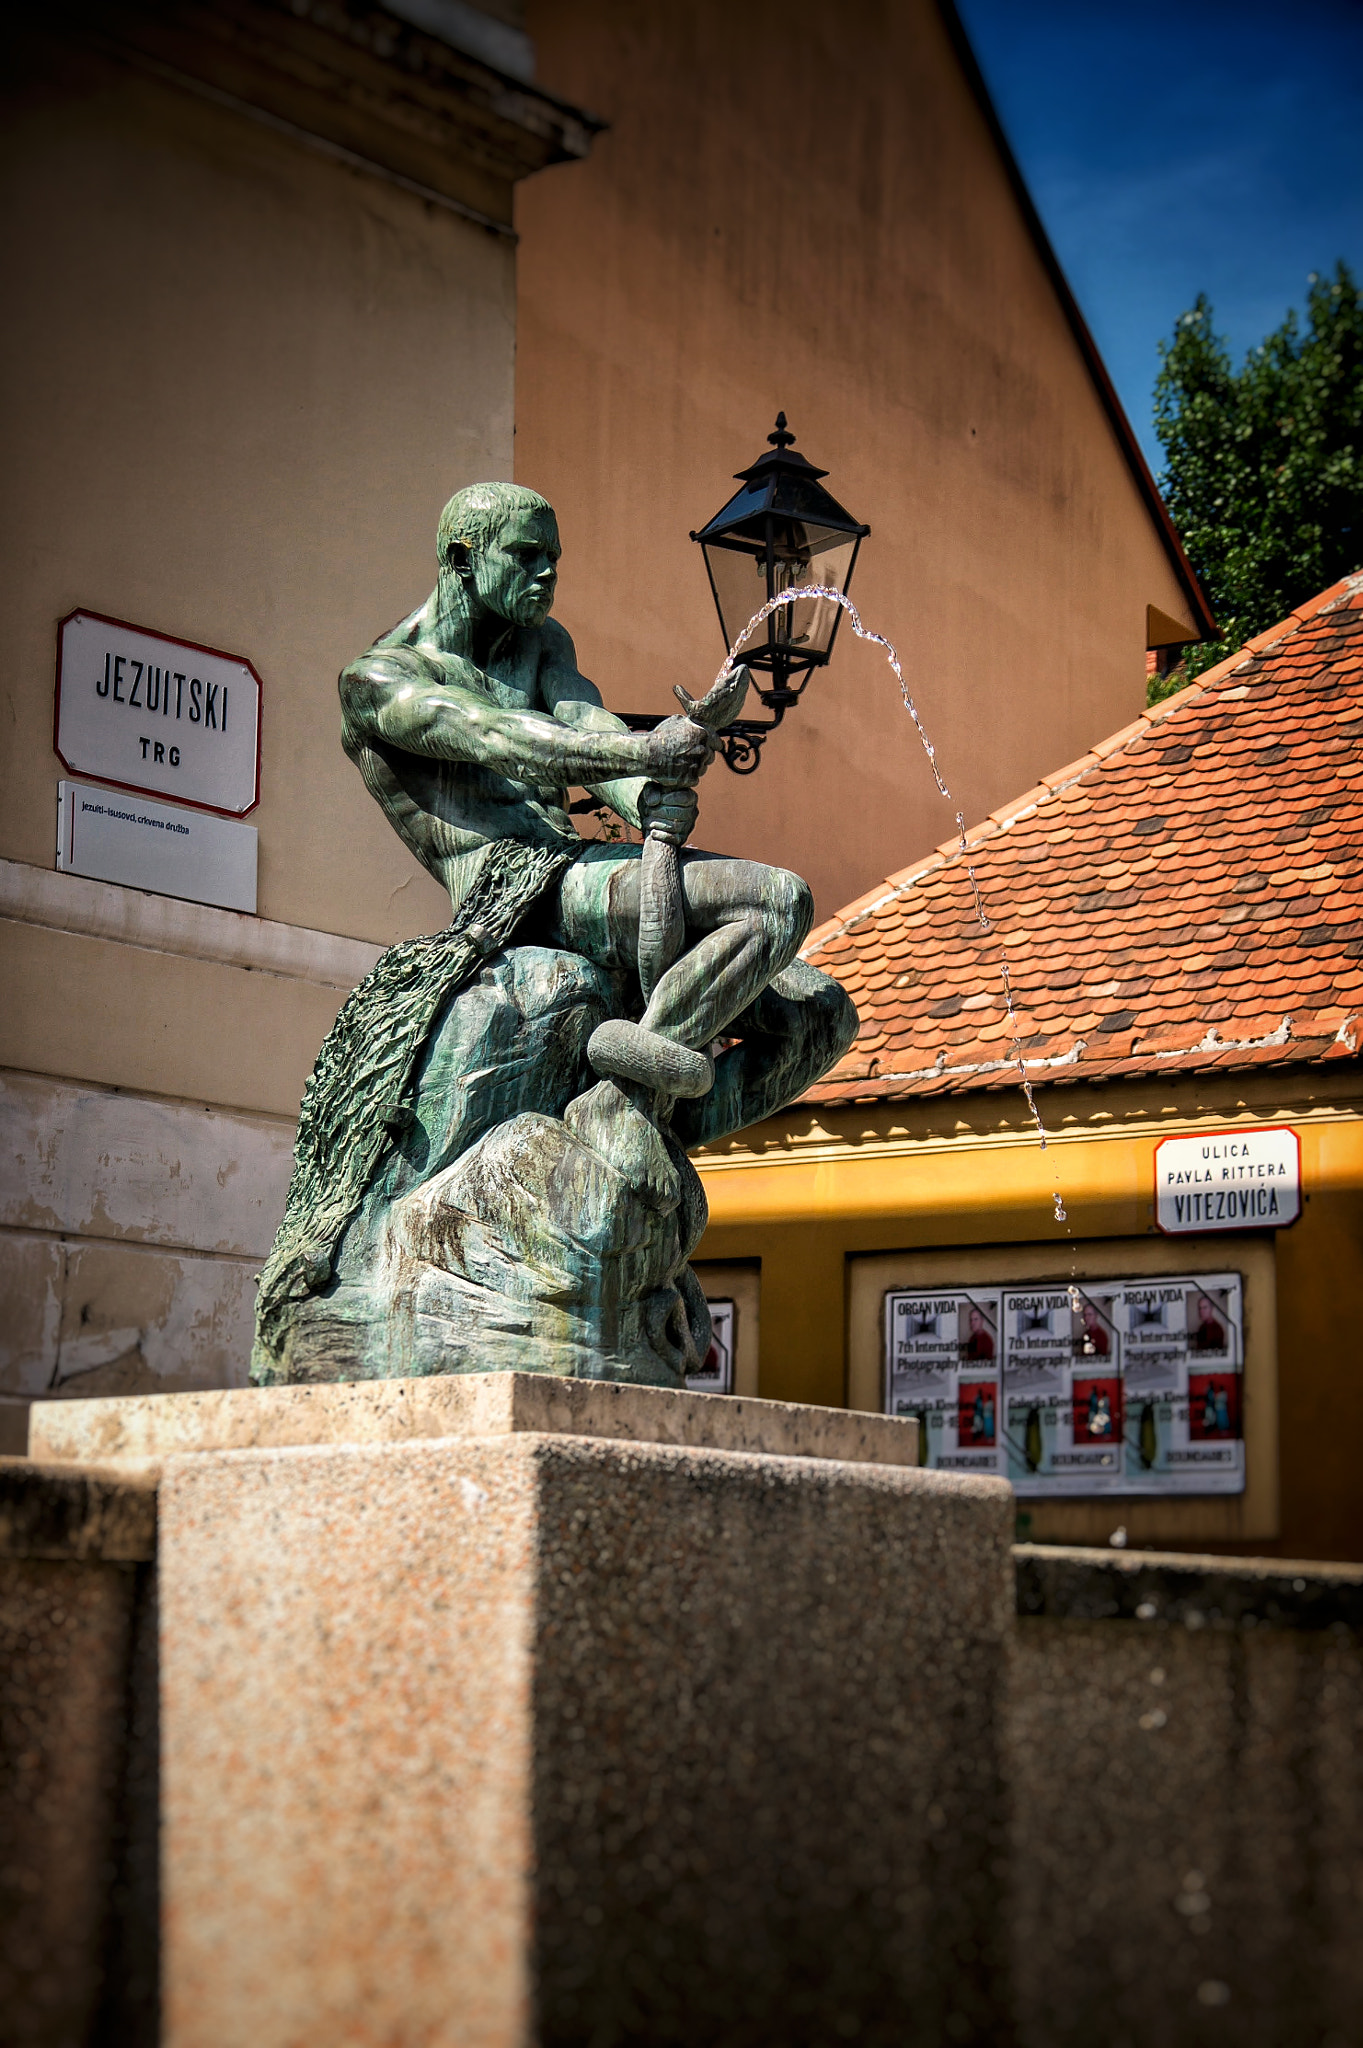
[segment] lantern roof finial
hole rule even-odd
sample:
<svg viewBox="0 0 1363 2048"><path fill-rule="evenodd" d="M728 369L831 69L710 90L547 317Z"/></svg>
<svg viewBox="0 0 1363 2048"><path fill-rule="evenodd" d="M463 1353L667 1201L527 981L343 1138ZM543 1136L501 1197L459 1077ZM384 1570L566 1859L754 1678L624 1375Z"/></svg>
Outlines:
<svg viewBox="0 0 1363 2048"><path fill-rule="evenodd" d="M784 449L794 444L795 436L787 430L787 417L784 411L779 411L776 418L775 430L767 436L768 442L778 449Z"/></svg>

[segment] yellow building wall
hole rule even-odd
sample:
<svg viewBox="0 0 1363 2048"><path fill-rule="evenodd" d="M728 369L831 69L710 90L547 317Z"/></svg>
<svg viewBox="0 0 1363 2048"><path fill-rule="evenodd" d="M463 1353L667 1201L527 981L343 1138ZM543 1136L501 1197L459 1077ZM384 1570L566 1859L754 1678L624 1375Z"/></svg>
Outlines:
<svg viewBox="0 0 1363 2048"><path fill-rule="evenodd" d="M1238 1540L1220 1503L1191 1518L1184 1503L1030 1503L1032 1536L1104 1542L1120 1520L1139 1542L1306 1557L1363 1558L1363 1495L1354 1427L1363 1311L1363 1084L1350 1061L1334 1069L1288 1077L1234 1076L1058 1091L1041 1105L1053 1136L1043 1152L1015 1092L879 1109L795 1110L698 1159L711 1218L698 1257L761 1260L760 1392L764 1397L845 1405L849 1396L848 1324L853 1260L865 1254L956 1247L964 1257L991 1247L1006 1278L1010 1247L1028 1262L1018 1278L1033 1274L1038 1247L1058 1279L1096 1246L1160 1244L1165 1271L1179 1272L1207 1239L1163 1236L1154 1223L1154 1147L1161 1137L1243 1124L1290 1123L1301 1139L1304 1201L1300 1220L1282 1232L1251 1235L1272 1251L1276 1294L1276 1527ZM1055 1192L1061 1192L1067 1221L1055 1220Z"/></svg>

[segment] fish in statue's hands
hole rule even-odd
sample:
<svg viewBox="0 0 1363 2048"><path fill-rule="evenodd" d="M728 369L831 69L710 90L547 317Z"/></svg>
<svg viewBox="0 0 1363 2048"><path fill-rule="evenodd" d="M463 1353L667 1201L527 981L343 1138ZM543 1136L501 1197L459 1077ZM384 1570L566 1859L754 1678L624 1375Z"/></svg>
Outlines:
<svg viewBox="0 0 1363 2048"><path fill-rule="evenodd" d="M646 1000L682 949L685 923L678 840L667 824L649 824L642 857L639 956L640 983ZM746 698L750 677L745 665L724 673L702 700L694 700L679 683L673 690L687 718L713 735L735 720Z"/></svg>

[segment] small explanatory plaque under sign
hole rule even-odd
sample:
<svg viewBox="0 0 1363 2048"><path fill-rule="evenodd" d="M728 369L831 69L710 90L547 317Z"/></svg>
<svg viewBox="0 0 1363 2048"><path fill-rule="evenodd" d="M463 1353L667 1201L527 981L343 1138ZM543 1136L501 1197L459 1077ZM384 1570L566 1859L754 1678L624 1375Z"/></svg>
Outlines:
<svg viewBox="0 0 1363 2048"><path fill-rule="evenodd" d="M54 744L61 763L73 774L92 777L120 788L236 818L255 808L259 794L261 683L249 661L83 610L60 622Z"/></svg>
<svg viewBox="0 0 1363 2048"><path fill-rule="evenodd" d="M1263 1127L1165 1139L1155 1146L1156 1218L1160 1230L1169 1234L1274 1229L1295 1222L1301 1210L1300 1141L1291 1127Z"/></svg>
<svg viewBox="0 0 1363 2048"><path fill-rule="evenodd" d="M58 871L181 899L254 914L257 906L258 835L254 827L199 810L184 809L140 796L62 779L58 785Z"/></svg>

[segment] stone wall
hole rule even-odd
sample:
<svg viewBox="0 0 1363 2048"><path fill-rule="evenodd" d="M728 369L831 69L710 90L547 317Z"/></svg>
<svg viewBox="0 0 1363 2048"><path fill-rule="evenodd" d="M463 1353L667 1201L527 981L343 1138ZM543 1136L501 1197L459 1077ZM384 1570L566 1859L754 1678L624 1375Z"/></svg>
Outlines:
<svg viewBox="0 0 1363 2048"><path fill-rule="evenodd" d="M131 1091L0 1070L0 1451L21 1452L26 1444L28 1405L37 1399L163 1392L191 1387L245 1385L254 1320L255 1280L284 1208L294 1131L292 1119L145 1096Z"/></svg>
<svg viewBox="0 0 1363 2048"><path fill-rule="evenodd" d="M1353 2048L1363 1997L1363 1569L1027 1546L1016 1548L1019 1617L1013 1644L1007 1768L1012 1797L1011 1920L1014 2003L1020 2048L1169 2048L1223 2041L1250 2048Z"/></svg>
<svg viewBox="0 0 1363 2048"><path fill-rule="evenodd" d="M156 1498L152 1488L92 1472L37 1471L21 1459L0 1459L0 1844L0 2031L11 2048L153 2048L157 2038L158 1773L155 1548Z"/></svg>

